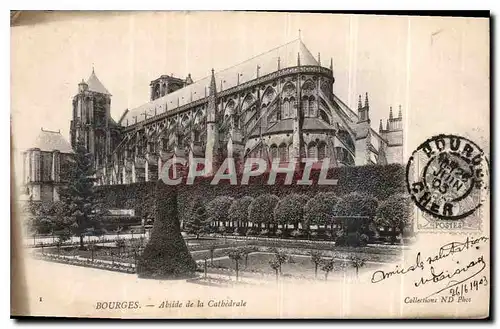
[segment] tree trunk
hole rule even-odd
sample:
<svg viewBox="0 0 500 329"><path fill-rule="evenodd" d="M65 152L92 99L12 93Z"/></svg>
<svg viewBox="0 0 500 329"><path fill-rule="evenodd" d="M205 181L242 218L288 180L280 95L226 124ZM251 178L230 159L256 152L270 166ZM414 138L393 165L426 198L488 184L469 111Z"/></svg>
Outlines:
<svg viewBox="0 0 500 329"><path fill-rule="evenodd" d="M236 261L236 281L238 281L239 275L238 276L239 272L239 261Z"/></svg>
<svg viewBox="0 0 500 329"><path fill-rule="evenodd" d="M327 270L325 273L325 281L327 281L329 272Z"/></svg>
<svg viewBox="0 0 500 329"><path fill-rule="evenodd" d="M359 267L354 268L356 269L356 277L358 278L359 277L358 273L359 275Z"/></svg>
<svg viewBox="0 0 500 329"><path fill-rule="evenodd" d="M318 266L317 262L316 264L315 262L315 278L317 278Z"/></svg>
<svg viewBox="0 0 500 329"><path fill-rule="evenodd" d="M248 262L248 258L249 254L247 253L245 256L245 269L247 266Z"/></svg>
<svg viewBox="0 0 500 329"><path fill-rule="evenodd" d="M397 233L396 226L394 226L393 229L393 235L391 241L391 243L393 246L396 241L397 237Z"/></svg>
<svg viewBox="0 0 500 329"><path fill-rule="evenodd" d="M80 249L84 249L84 241L83 234L80 234Z"/></svg>
<svg viewBox="0 0 500 329"><path fill-rule="evenodd" d="M276 280L278 283L279 274L278 269L275 270L276 276Z"/></svg>

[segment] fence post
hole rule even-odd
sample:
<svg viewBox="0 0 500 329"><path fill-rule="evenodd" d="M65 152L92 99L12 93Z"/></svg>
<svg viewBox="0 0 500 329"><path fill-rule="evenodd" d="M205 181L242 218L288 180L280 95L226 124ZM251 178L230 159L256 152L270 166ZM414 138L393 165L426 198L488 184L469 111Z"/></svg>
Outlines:
<svg viewBox="0 0 500 329"><path fill-rule="evenodd" d="M207 258L205 258L204 261L204 277L207 278Z"/></svg>

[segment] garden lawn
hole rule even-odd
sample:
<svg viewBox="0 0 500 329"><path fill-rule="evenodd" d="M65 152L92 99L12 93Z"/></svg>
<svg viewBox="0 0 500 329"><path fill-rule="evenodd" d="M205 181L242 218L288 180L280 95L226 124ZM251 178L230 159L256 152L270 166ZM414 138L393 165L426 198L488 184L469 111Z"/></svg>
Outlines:
<svg viewBox="0 0 500 329"><path fill-rule="evenodd" d="M314 265L309 256L295 255L291 255L293 262L291 263L284 263L282 266L282 276L288 276L310 278L314 278ZM265 274L274 275L275 271L269 266L269 261L273 259L274 255L270 253L257 252L249 255L248 260L248 264L245 268L244 258L240 263L240 269L242 276L246 272L262 273ZM343 277L345 273L347 276L355 275L355 270L349 261L336 260L334 266L334 270L330 272L329 277ZM214 266L220 268L235 269L235 262L227 258L214 260ZM373 269L381 266L377 263L368 262L360 270L360 274L367 270L373 270ZM324 273L319 266L318 271L318 278L324 278Z"/></svg>

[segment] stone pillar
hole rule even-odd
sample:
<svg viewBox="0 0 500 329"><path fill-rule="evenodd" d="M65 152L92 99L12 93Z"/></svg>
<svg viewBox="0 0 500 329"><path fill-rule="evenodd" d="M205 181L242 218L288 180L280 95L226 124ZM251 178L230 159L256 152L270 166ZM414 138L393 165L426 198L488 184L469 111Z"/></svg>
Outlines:
<svg viewBox="0 0 500 329"><path fill-rule="evenodd" d="M132 164L132 183L136 183L137 179L136 181L136 167L135 160Z"/></svg>
<svg viewBox="0 0 500 329"><path fill-rule="evenodd" d="M52 173L51 178L55 183L60 182L60 153L58 150L54 150L52 154Z"/></svg>
<svg viewBox="0 0 500 329"><path fill-rule="evenodd" d="M34 149L33 152L33 170L34 168L33 177L33 181L38 182L41 180L41 153L40 149Z"/></svg>

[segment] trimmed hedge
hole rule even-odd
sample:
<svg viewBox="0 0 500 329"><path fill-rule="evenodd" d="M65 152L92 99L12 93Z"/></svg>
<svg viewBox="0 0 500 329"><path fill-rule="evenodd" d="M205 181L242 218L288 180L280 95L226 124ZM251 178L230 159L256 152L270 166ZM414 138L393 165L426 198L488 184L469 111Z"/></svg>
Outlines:
<svg viewBox="0 0 500 329"><path fill-rule="evenodd" d="M381 201L396 193L405 193L406 189L405 182L405 168L397 163L388 165L370 165L364 166L331 168L327 177L338 179L338 184L333 186L316 184L310 185L296 185L295 182L302 176L301 172L296 172L292 185L284 185L285 174L278 174L274 185L267 185L268 173L255 177L250 177L249 185L230 185L229 180L222 180L216 185L210 185L211 178L197 177L193 185L187 185L182 183L176 187L178 192L177 205L181 223L189 215L192 202L197 198L205 204L218 196L232 196L235 200L245 196L256 197L265 193L273 194L279 197L293 193L307 194L310 198L320 192L333 192L339 197L354 192L368 192L374 197ZM96 187L97 197L106 209L134 209L137 216L149 219L154 218L156 203L155 181L122 185L112 185ZM317 182L320 172L314 169L309 177L313 182Z"/></svg>
<svg viewBox="0 0 500 329"><path fill-rule="evenodd" d="M115 185L97 186L95 190L96 197L105 209L135 209L135 216L147 219L153 219L155 215L156 201L155 186L157 182L143 182L124 185Z"/></svg>
<svg viewBox="0 0 500 329"><path fill-rule="evenodd" d="M268 173L255 177L250 177L249 185L230 185L229 180L222 180L216 185L210 185L211 178L197 177L193 185L181 184L177 186L178 194L178 208L181 222L189 215L189 210L192 200L198 198L207 203L218 196L230 196L236 199L246 196L257 197L265 193L273 194L281 198L285 195L293 193L305 194L311 198L319 192L333 192L340 197L353 192L367 192L379 200L385 200L391 195L397 193L405 193L406 189L405 180L405 168L397 163L383 166L377 165L350 167L339 167L330 169L327 178L339 179L337 185L298 185L294 183L303 175L298 171L291 185L283 185L286 175L278 173L275 185L267 185ZM310 177L313 182L317 182L319 175L319 171L312 171Z"/></svg>

